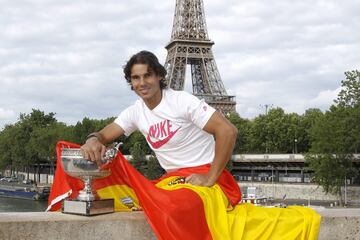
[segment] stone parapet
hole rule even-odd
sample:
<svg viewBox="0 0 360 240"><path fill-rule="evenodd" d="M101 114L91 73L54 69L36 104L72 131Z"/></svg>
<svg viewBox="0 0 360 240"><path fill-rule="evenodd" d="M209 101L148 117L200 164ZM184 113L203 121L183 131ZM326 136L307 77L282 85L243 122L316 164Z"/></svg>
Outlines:
<svg viewBox="0 0 360 240"><path fill-rule="evenodd" d="M156 239L149 225L145 219L143 212L122 212L89 217L65 214L58 212L27 212L23 213L0 213L0 239L23 240L50 240L101 240L136 240L147 240Z"/></svg>
<svg viewBox="0 0 360 240"><path fill-rule="evenodd" d="M26 212L24 213L0 213L0 239L19 240L27 239L46 240L50 239L57 240L85 240L92 240L103 239L110 240L114 239L119 240L151 240L156 238L145 218L143 212L122 212L97 216L88 217L64 214L57 212L48 213L42 212ZM319 236L319 240L360 239L360 209L316 209L322 217Z"/></svg>
<svg viewBox="0 0 360 240"><path fill-rule="evenodd" d="M340 208L342 209L317 209L317 212L321 215L322 219L321 220L321 224L319 236L319 240L340 240L344 239L349 240L360 240L360 208L350 208L346 209Z"/></svg>

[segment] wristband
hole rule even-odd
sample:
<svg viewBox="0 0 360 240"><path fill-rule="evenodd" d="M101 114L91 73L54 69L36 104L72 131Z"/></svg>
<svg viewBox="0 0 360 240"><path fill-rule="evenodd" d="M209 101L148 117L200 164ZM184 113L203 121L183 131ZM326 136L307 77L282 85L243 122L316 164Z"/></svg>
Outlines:
<svg viewBox="0 0 360 240"><path fill-rule="evenodd" d="M85 141L86 141L91 138L96 137L99 141L99 137L97 132L93 132L95 133L91 133L86 137Z"/></svg>

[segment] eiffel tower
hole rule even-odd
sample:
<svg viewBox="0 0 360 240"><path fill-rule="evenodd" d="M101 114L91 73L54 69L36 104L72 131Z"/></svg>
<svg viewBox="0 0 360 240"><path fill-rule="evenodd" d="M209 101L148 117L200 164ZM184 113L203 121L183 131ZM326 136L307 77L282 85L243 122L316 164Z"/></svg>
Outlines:
<svg viewBox="0 0 360 240"><path fill-rule="evenodd" d="M167 79L168 85L173 89L183 91L187 64L191 65L191 71L193 94L199 98L204 99L210 105L224 114L233 113L236 105L235 96L228 96L222 81L211 49L214 42L209 39L206 25L203 0L176 0L176 4L171 39L166 48L168 52L167 58L165 63L165 67L167 71Z"/></svg>

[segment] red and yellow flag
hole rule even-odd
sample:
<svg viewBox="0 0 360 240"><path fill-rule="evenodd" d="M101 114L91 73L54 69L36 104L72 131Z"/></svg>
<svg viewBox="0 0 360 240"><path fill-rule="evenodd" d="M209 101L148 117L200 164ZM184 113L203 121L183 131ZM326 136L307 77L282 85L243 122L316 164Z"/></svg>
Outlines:
<svg viewBox="0 0 360 240"><path fill-rule="evenodd" d="M236 204L240 201L241 193L237 183L229 172L224 170L217 182L213 187L194 186L183 181L185 177L193 173L205 173L209 171L210 165L182 169L167 174L155 181L148 180L129 164L120 152L117 157L105 167L110 168L112 174L106 178L93 180L93 188L101 198L115 198L115 211L126 211L143 210L147 219L158 239L168 240L173 239L201 240L210 239L240 239L282 239L286 240L297 239L301 240L316 239L319 229L320 217L313 210L302 207L276 208L270 208L256 207L250 204ZM48 210L57 212L61 207L61 201L67 197L75 198L83 187L83 183L78 179L68 176L64 171L61 164L61 149L65 147L75 148L80 146L66 142L59 142L57 146L57 167L50 197Z"/></svg>

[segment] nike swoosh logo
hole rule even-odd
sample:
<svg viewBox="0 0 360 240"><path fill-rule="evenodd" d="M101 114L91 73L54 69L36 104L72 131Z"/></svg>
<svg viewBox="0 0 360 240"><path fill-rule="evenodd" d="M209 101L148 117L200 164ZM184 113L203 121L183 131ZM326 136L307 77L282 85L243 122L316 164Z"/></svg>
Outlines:
<svg viewBox="0 0 360 240"><path fill-rule="evenodd" d="M171 131L167 137L163 139L156 142L153 142L151 139L149 134L148 133L147 139L148 143L155 149L158 149L159 148L168 142L176 133L181 127L180 127L174 131Z"/></svg>

